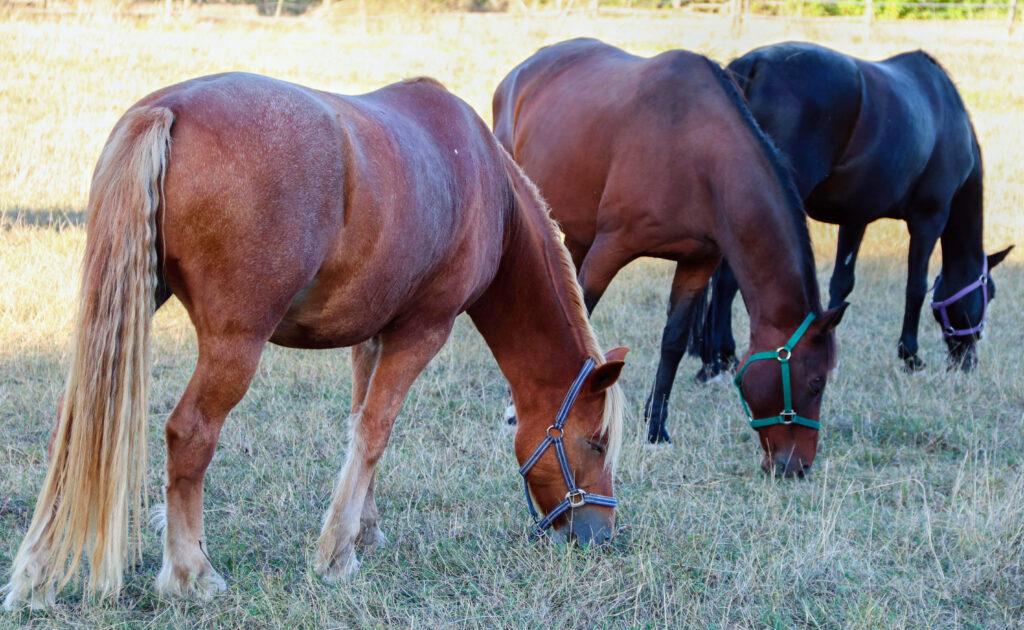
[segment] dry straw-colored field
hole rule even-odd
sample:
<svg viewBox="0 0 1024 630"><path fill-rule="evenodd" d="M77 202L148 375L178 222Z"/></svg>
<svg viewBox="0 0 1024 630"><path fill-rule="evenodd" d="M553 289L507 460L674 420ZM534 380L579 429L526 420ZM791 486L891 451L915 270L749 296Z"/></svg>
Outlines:
<svg viewBox="0 0 1024 630"><path fill-rule="evenodd" d="M671 405L672 450L645 450L640 408L654 371L671 267L658 261L637 261L620 275L594 317L603 344L632 346L624 382L630 414L615 493L621 498L618 536L608 549L579 549L530 544L511 441L500 420L505 388L494 363L469 321L461 321L451 341L421 377L403 409L378 479L377 496L389 545L365 560L348 585L324 586L311 571L313 545L334 475L343 462L350 381L347 351L305 352L268 347L250 392L229 418L207 481L206 519L212 562L228 581L228 591L209 603L159 600L152 589L161 554L156 534L148 532L143 563L127 576L127 587L116 604L83 605L70 593L49 613L0 613L0 627L526 627L1018 627L1024 619L1024 390L1021 313L1024 306L1024 87L1021 34L1009 39L1003 26L962 23L879 23L869 33L861 23L753 21L733 40L727 18L658 15L543 17L460 15L232 22L197 19L32 18L9 14L0 19L0 559L3 580L29 519L45 469L45 448L58 399L84 234L74 220L84 210L91 169L112 124L132 102L154 89L195 75L245 69L336 91L361 92L410 75L433 74L489 119L490 93L507 70L538 47L574 35L593 35L645 55L682 46L724 61L758 44L805 38L871 59L922 46L949 68L973 114L986 158L986 248L1021 245L995 275L999 288L976 374L946 373L937 328L926 312L921 321L925 374L905 375L897 369L895 346L902 309L906 243L904 225L891 222L869 228L851 308L838 332L842 365L827 391L820 456L809 479L793 483L764 477L758 468L759 448L730 387L699 388L688 380L698 364L685 360ZM196 348L184 311L173 301L156 315L149 495L158 503L162 472L162 424L189 378ZM812 227L823 286L831 268L834 228ZM737 304L741 341L747 325Z"/></svg>

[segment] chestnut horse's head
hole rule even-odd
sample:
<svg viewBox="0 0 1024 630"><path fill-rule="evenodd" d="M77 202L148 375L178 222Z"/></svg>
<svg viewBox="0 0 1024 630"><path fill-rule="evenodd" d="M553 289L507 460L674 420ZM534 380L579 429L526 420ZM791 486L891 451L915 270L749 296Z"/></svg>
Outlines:
<svg viewBox="0 0 1024 630"><path fill-rule="evenodd" d="M517 400L518 424L515 440L515 450L525 481L528 504L541 532L550 529L556 542L575 540L585 544L601 544L611 539L614 523L614 507L612 474L621 444L622 422L622 397L617 384L628 348L616 348L604 354L605 362L597 366L589 359L568 390L558 413L552 414L550 402Z"/></svg>
<svg viewBox="0 0 1024 630"><path fill-rule="evenodd" d="M975 267L974 281L947 282L943 274L936 279L934 299L931 303L934 316L942 328L942 334L948 349L948 364L951 369L958 368L965 372L971 371L977 364L977 353L976 344L983 336L988 303L995 297L995 285L990 271L1003 260L1012 249L1012 245L1002 251L986 256L979 275Z"/></svg>
<svg viewBox="0 0 1024 630"><path fill-rule="evenodd" d="M735 382L752 427L758 432L761 444L765 452L761 467L767 474L802 477L810 471L816 452L819 430L820 407L829 371L834 367L835 357L833 330L839 323L848 304L844 303L818 316L809 315L784 345L776 349L750 353L736 377Z"/></svg>

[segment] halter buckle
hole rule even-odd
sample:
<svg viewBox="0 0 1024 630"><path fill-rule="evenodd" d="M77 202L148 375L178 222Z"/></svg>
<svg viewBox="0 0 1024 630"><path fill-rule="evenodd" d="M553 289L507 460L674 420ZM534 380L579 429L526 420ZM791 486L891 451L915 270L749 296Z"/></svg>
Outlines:
<svg viewBox="0 0 1024 630"><path fill-rule="evenodd" d="M563 438L564 434L564 430L560 427L554 425L550 425L546 431L547 436L554 440L559 440ZM558 432L558 435L556 436L551 433L553 429Z"/></svg>
<svg viewBox="0 0 1024 630"><path fill-rule="evenodd" d="M783 411L780 413L781 423L784 425L792 424L796 415L796 411Z"/></svg>
<svg viewBox="0 0 1024 630"><path fill-rule="evenodd" d="M569 501L570 508L576 508L584 505L586 492L581 489L577 489L576 492L570 491L565 494L565 499Z"/></svg>
<svg viewBox="0 0 1024 630"><path fill-rule="evenodd" d="M792 351L785 347L781 347L777 349L777 357L776 357L779 362L788 362L792 355ZM785 352L785 356L783 356L783 352Z"/></svg>

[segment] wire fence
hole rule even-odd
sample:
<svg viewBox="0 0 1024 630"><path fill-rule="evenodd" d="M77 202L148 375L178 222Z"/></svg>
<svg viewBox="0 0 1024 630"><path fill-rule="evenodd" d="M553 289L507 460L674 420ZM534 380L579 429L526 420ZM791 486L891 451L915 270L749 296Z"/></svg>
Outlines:
<svg viewBox="0 0 1024 630"><path fill-rule="evenodd" d="M934 0L909 1L905 0L656 0L635 7L631 0L535 0L527 4L528 0L463 0L473 7L514 11L537 16L562 16L572 13L630 14L654 10L658 11L731 15L734 29L738 30L745 16L782 17L833 17L860 18L870 25L877 19L926 18L958 20L1005 21L1011 34L1021 20L1020 0L992 0L949 2ZM70 5L58 0L0 0L0 6L36 13L67 14L84 14L110 11L123 15L145 16L162 13L168 15L184 12L205 4L207 0L158 0L147 2L134 2L130 0L104 0L94 3L79 0ZM365 20L368 16L367 6L371 0L259 0L232 4L235 8L250 7L256 11L252 18L301 15L312 9L328 9L344 5L350 10L354 5ZM230 15L208 17L244 18L240 13L234 12Z"/></svg>

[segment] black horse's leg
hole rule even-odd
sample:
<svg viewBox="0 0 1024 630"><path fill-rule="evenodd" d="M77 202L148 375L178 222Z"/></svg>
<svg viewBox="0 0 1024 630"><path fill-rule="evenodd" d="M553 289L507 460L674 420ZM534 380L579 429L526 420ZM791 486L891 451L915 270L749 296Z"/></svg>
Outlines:
<svg viewBox="0 0 1024 630"><path fill-rule="evenodd" d="M904 369L909 372L922 370L925 366L925 362L917 356L918 346L917 334L919 325L920 313L928 289L927 278L928 262L940 233L940 227L926 221L907 221L910 234L905 309L902 331L898 345L898 356L904 363Z"/></svg>
<svg viewBox="0 0 1024 630"><path fill-rule="evenodd" d="M866 224L842 224L839 229L835 264L829 286L829 309L834 308L842 303L852 291L855 283L855 266L858 253L866 228Z"/></svg>
<svg viewBox="0 0 1024 630"><path fill-rule="evenodd" d="M710 302L702 330L698 333L701 337L700 349L703 366L694 377L698 383L706 383L719 375L724 371L732 371L738 364L736 357L736 344L732 331L731 322L732 304L739 289L735 276L727 262L724 258L713 275L710 286Z"/></svg>
<svg viewBox="0 0 1024 630"><path fill-rule="evenodd" d="M690 334L690 322L695 304L707 284L712 267L685 267L678 262L670 293L667 322L664 329L661 347L661 356L652 391L645 404L645 416L648 420L648 441L652 443L671 442L665 427L669 397L674 381L679 362L686 351Z"/></svg>

